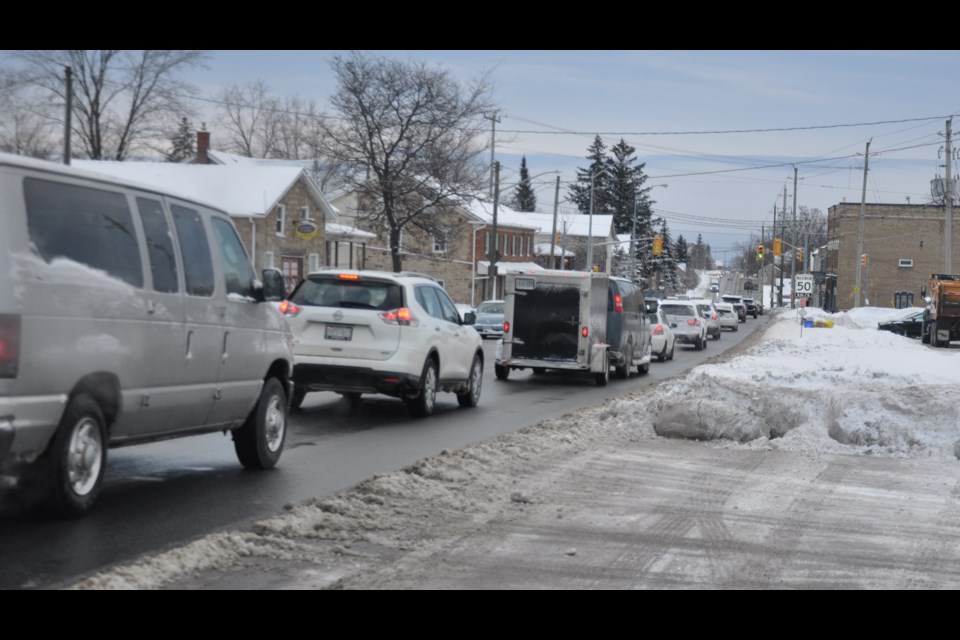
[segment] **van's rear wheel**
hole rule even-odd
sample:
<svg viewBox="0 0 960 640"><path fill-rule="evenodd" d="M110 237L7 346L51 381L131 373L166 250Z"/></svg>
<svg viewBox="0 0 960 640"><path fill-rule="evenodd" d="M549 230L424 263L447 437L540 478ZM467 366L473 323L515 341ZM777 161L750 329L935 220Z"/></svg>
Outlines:
<svg viewBox="0 0 960 640"><path fill-rule="evenodd" d="M615 367L615 374L618 379L628 379L632 363L633 357L632 348L628 347L627 351L626 351L623 364Z"/></svg>
<svg viewBox="0 0 960 640"><path fill-rule="evenodd" d="M256 469L269 469L275 466L281 456L286 437L287 400L283 385L274 377L266 381L257 404L242 426L233 432L234 447L239 461L244 467Z"/></svg>
<svg viewBox="0 0 960 640"><path fill-rule="evenodd" d="M48 450L46 463L49 464L45 507L52 515L65 518L77 517L88 511L96 500L101 487L106 465L106 431L105 420L98 404L87 394L79 394L70 400Z"/></svg>

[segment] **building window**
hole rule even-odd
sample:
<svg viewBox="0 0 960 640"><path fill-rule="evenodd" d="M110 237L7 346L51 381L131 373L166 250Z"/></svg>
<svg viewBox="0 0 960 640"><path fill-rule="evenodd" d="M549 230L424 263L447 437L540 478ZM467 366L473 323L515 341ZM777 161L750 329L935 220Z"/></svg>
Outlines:
<svg viewBox="0 0 960 640"><path fill-rule="evenodd" d="M264 267L270 269L275 268L274 257L274 253L271 251L266 251L264 254Z"/></svg>
<svg viewBox="0 0 960 640"><path fill-rule="evenodd" d="M436 232L433 236L433 253L446 253L447 249L446 244L446 234L443 232Z"/></svg>
<svg viewBox="0 0 960 640"><path fill-rule="evenodd" d="M912 259L906 259L902 258L898 260L898 267L903 268L910 268L914 267Z"/></svg>
<svg viewBox="0 0 960 640"><path fill-rule="evenodd" d="M320 265L319 260L319 254L315 253L310 253L312 254L308 254L308 267L310 272L314 272L319 270Z"/></svg>
<svg viewBox="0 0 960 640"><path fill-rule="evenodd" d="M310 215L310 211L308 206L302 206L300 209L300 219L302 220L309 219Z"/></svg>
<svg viewBox="0 0 960 640"><path fill-rule="evenodd" d="M285 205L279 203L276 210L277 214L276 225L276 235L281 236L285 236Z"/></svg>
<svg viewBox="0 0 960 640"><path fill-rule="evenodd" d="M491 233L487 230L484 235L484 256L488 255L490 252L490 243Z"/></svg>

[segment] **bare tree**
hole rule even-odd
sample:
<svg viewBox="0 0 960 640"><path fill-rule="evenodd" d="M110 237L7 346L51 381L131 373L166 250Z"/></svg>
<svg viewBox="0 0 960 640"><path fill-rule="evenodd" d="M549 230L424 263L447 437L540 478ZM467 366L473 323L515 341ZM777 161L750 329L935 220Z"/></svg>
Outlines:
<svg viewBox="0 0 960 640"><path fill-rule="evenodd" d="M207 54L198 51L160 50L117 51L112 50L34 50L14 52L25 64L25 71L30 81L46 89L64 103L66 99L64 67L71 67L73 75L73 120L76 135L86 155L93 159L124 159L135 150L148 147L153 139L162 137L170 120L190 111L185 101L194 88L178 76L184 69L205 65Z"/></svg>
<svg viewBox="0 0 960 640"><path fill-rule="evenodd" d="M335 57L331 66L338 79L338 88L330 101L338 116L324 120L322 143L326 156L352 170L348 184L357 188L361 201L367 205L361 216L388 229L393 270L401 271L400 235L404 229L412 226L429 233L443 232L443 209L477 190L483 182L484 168L478 160L484 146L476 141L483 131L482 114L491 108L491 89L486 75L468 85L461 84L448 71L418 63L352 53L346 57Z"/></svg>
<svg viewBox="0 0 960 640"><path fill-rule="evenodd" d="M229 132L226 144L227 150L249 157L268 157L270 150L275 146L276 124L276 115L279 109L278 100L270 95L267 86L262 80L258 79L241 86L233 86L226 89L221 93L218 124Z"/></svg>
<svg viewBox="0 0 960 640"><path fill-rule="evenodd" d="M59 131L53 115L53 104L43 96L31 91L22 73L6 70L0 70L0 151L41 158L48 158L56 152Z"/></svg>

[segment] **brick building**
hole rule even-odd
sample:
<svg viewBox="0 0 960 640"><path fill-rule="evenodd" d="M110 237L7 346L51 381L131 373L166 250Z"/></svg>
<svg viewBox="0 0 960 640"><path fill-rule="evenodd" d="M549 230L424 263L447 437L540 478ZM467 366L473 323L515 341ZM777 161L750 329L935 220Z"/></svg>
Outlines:
<svg viewBox="0 0 960 640"><path fill-rule="evenodd" d="M919 304L919 288L928 281L931 273L943 272L944 263L945 214L943 206L899 204L866 204L864 208L864 233L862 254L866 254L866 266L861 265L861 287L860 304L864 306L895 307L895 292L912 292L914 305ZM857 251L859 230L860 208L859 203L842 203L828 208L828 239L823 267L828 279L820 288L821 303L826 309L845 310L854 307L857 265L860 258ZM953 226L954 270L960 269L960 223L958 219Z"/></svg>

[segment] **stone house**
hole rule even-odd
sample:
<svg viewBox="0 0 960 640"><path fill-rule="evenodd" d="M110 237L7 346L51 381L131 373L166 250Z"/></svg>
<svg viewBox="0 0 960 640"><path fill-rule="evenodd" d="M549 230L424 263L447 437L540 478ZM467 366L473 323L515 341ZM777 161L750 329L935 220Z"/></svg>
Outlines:
<svg viewBox="0 0 960 640"><path fill-rule="evenodd" d="M822 253L824 281L818 288L814 301L832 310L846 310L854 307L857 268L859 263L861 274L860 305L865 306L895 307L896 292L913 292L913 305L919 306L919 288L927 283L931 273L943 273L945 252L945 212L943 206L928 204L866 204L864 208L863 259L858 251L860 203L840 203L828 209L828 243L817 252ZM953 256L954 272L960 271L960 231L958 221L953 226Z"/></svg>
<svg viewBox="0 0 960 640"><path fill-rule="evenodd" d="M401 232L400 247L403 270L425 273L438 280L456 302L474 306L494 294L493 283L487 285L489 263L487 259L492 239L492 206L489 202L474 200L466 203L447 207L434 213L434 231L428 232L410 224ZM388 229L385 225L365 219L364 207L355 189L330 192L330 202L338 212L342 224L368 231L376 236L366 244L366 268L393 271ZM502 205L498 205L497 245L500 252L499 265L507 263L514 267L538 268L534 261L533 239L536 229L522 219L520 214ZM503 268L499 267L495 292L502 292Z"/></svg>

